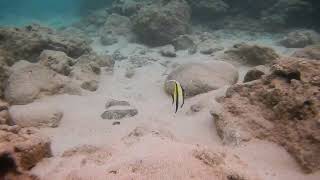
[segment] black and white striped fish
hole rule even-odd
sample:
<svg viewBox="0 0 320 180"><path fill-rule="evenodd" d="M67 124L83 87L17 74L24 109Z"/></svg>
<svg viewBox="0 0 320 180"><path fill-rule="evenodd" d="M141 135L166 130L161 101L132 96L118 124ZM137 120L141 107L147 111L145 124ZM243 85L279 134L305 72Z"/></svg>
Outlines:
<svg viewBox="0 0 320 180"><path fill-rule="evenodd" d="M174 83L174 87L171 95L172 97L172 104L175 105L175 114L178 111L179 105L181 109L182 108L184 104L184 102L185 92L183 88L179 82L175 80L170 80L167 82L172 82Z"/></svg>

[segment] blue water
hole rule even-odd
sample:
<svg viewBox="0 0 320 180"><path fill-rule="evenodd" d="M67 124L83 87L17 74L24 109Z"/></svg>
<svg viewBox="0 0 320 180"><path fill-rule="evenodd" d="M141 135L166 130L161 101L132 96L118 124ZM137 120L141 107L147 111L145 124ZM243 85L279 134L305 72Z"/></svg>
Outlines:
<svg viewBox="0 0 320 180"><path fill-rule="evenodd" d="M68 25L76 21L85 13L91 9L99 8L103 5L109 4L113 0L0 0L0 25L13 26L20 26L32 23L38 23L47 25L57 27Z"/></svg>

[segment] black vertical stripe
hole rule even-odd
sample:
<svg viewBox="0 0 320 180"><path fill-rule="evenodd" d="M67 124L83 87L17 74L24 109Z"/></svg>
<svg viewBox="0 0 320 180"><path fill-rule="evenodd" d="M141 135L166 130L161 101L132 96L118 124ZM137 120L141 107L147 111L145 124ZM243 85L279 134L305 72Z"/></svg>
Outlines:
<svg viewBox="0 0 320 180"><path fill-rule="evenodd" d="M184 103L185 92L181 85L180 86L182 90L182 102L181 109L183 107Z"/></svg>
<svg viewBox="0 0 320 180"><path fill-rule="evenodd" d="M176 89L175 87L176 92L175 90L176 98L176 109L175 114L177 112L179 104L179 98L178 94L179 96L178 90L178 86L176 82L175 85Z"/></svg>

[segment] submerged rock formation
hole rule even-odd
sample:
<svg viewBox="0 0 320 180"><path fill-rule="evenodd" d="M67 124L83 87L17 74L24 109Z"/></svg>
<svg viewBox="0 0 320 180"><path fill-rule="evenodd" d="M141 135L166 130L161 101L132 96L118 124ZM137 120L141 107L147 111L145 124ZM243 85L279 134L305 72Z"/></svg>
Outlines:
<svg viewBox="0 0 320 180"><path fill-rule="evenodd" d="M17 161L17 165L23 170L28 170L35 166L36 164L44 158L51 157L51 146L50 148L51 143L49 139L43 135L36 131L32 129L22 129L18 126L14 126L0 125L0 149L3 153L5 151L15 156Z"/></svg>
<svg viewBox="0 0 320 180"><path fill-rule="evenodd" d="M50 29L36 25L30 25L23 28L0 28L0 50L7 53L6 59L10 65L17 61L22 60L27 60L33 62L39 57L40 53L44 50L55 50L64 52L71 57L76 58L92 50L85 40L75 37L67 37L60 33Z"/></svg>
<svg viewBox="0 0 320 180"><path fill-rule="evenodd" d="M132 117L137 115L138 114L138 110L130 105L130 103L126 101L122 101L111 99L106 103L106 106L105 106L107 110L102 113L101 118L104 119L113 120L117 120Z"/></svg>
<svg viewBox="0 0 320 180"><path fill-rule="evenodd" d="M231 85L236 83L238 79L238 72L236 68L232 65L228 63L221 61L213 61L206 63L191 63L183 65L174 70L170 73L166 79L165 84L165 91L169 94L171 94L173 90L173 83L167 82L170 80L177 80L185 90L185 96L190 97L213 90L226 86Z"/></svg>
<svg viewBox="0 0 320 180"><path fill-rule="evenodd" d="M159 46L169 44L176 38L180 35L187 34L189 31L189 27L190 23L191 13L189 5L183 0L174 0L168 1L162 0L162 1L155 3L140 10L137 15L133 19L133 29L136 34L141 41L149 45L155 46Z"/></svg>
<svg viewBox="0 0 320 180"><path fill-rule="evenodd" d="M75 60L67 56L64 52L58 51L49 50L45 50L40 54L39 58L39 62L40 64L48 67L56 72L67 76L69 75L71 70L71 66L75 63Z"/></svg>
<svg viewBox="0 0 320 180"><path fill-rule="evenodd" d="M257 80L250 83L235 85L228 89L226 97L221 101L224 111L220 112L212 112L217 128L219 135L226 144L238 144L244 141L248 141L253 138L272 141L284 147L297 161L306 173L311 173L320 170L320 120L320 115L319 111L320 105L320 61L312 60L289 58L283 58L276 62L271 69L272 73Z"/></svg>
<svg viewBox="0 0 320 180"><path fill-rule="evenodd" d="M320 2L313 0L244 0L240 1L236 0L185 0L192 11L192 18L194 22L202 24L205 23L214 24L212 28L228 28L253 30L262 31L277 31L293 27L302 27L306 28L315 27L319 27L320 25L316 20L320 17L319 8L320 10ZM142 9L146 9L157 4L166 3L170 3L178 0L163 0L159 3L159 1L151 0L115 0L111 9L112 12L131 17L137 15Z"/></svg>
<svg viewBox="0 0 320 180"><path fill-rule="evenodd" d="M280 41L280 44L288 48L303 48L309 45L314 45L312 44L320 43L320 34L312 30L295 30L297 31L290 32L284 39Z"/></svg>
<svg viewBox="0 0 320 180"><path fill-rule="evenodd" d="M25 105L21 105L11 106L10 109L10 116L13 123L20 126L21 127L51 127L53 128L58 127L63 116L63 112L59 109L55 107L42 103L32 103Z"/></svg>
<svg viewBox="0 0 320 180"><path fill-rule="evenodd" d="M231 59L239 60L250 65L262 65L270 63L275 60L279 58L279 56L272 48L256 45L250 45L243 43L242 44L238 44L234 45L234 47L230 49L225 52L226 54L231 56Z"/></svg>
<svg viewBox="0 0 320 180"><path fill-rule="evenodd" d="M32 63L25 61L20 61L12 67L12 71L9 76L7 85L5 89L5 99L13 104L26 104L31 102L35 99L40 97L44 95L50 95L60 93L79 93L79 91L70 90L75 88L74 82L69 78L65 76L59 74L45 66L36 63Z"/></svg>

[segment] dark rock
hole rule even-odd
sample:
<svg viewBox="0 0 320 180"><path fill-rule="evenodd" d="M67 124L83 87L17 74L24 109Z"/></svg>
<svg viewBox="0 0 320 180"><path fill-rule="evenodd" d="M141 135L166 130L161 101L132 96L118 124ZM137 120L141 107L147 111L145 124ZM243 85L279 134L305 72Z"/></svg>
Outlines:
<svg viewBox="0 0 320 180"><path fill-rule="evenodd" d="M242 61L251 65L262 65L270 63L275 60L279 58L279 56L272 48L256 45L249 45L242 43L244 44L237 44L233 46L235 47L230 49L225 52L225 53L232 56L234 56L230 58L237 60L237 59Z"/></svg>
<svg viewBox="0 0 320 180"><path fill-rule="evenodd" d="M253 81L261 78L263 75L268 74L269 74L269 68L265 66L261 65L259 66L257 66L247 72L244 78L244 82L246 83L247 82Z"/></svg>
<svg viewBox="0 0 320 180"><path fill-rule="evenodd" d="M315 44L320 42L320 36L317 32L310 30L295 30L297 31L290 32L284 39L280 41L280 44L288 48L303 48L309 45Z"/></svg>
<svg viewBox="0 0 320 180"><path fill-rule="evenodd" d="M113 121L112 125L120 125L120 122L118 121L114 122Z"/></svg>
<svg viewBox="0 0 320 180"><path fill-rule="evenodd" d="M81 84L81 88L82 88L86 90L92 91L96 91L97 90L99 85L98 86L98 81L94 80L90 81L86 81Z"/></svg>
<svg viewBox="0 0 320 180"><path fill-rule="evenodd" d="M138 110L136 109L119 109L115 110L108 110L104 112L101 116L103 119L110 119L108 120L117 119L121 119L125 118L132 117L138 114Z"/></svg>

